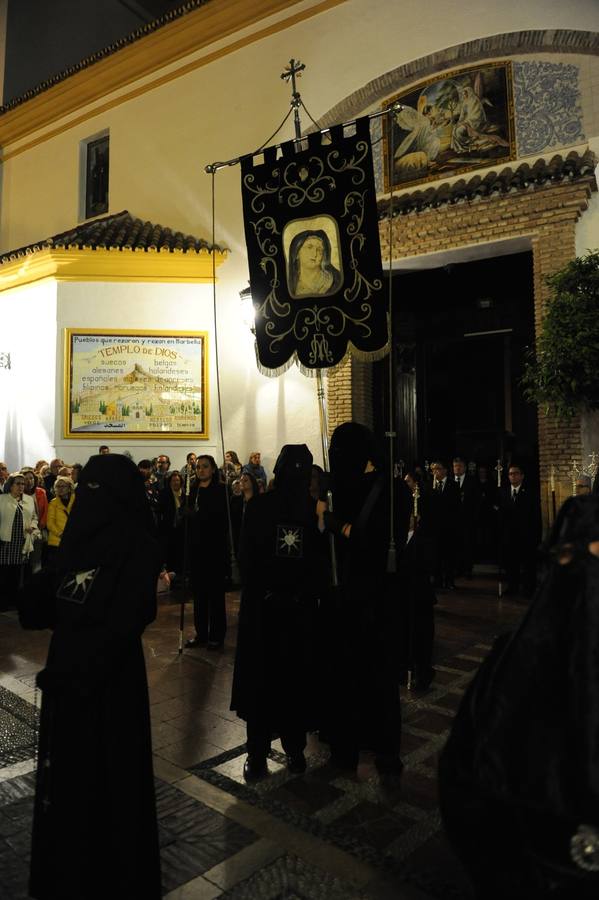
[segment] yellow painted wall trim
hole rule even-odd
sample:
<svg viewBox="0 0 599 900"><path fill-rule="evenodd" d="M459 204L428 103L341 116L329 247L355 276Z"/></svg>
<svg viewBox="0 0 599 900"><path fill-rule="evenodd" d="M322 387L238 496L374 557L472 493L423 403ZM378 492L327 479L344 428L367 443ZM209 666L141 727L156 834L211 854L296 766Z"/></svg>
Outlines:
<svg viewBox="0 0 599 900"><path fill-rule="evenodd" d="M297 4L298 0L218 0L187 15L84 69L0 116L0 145L4 148L91 104L99 102L104 97L185 57L262 20ZM132 90L123 93L106 103L92 107L84 113L20 146L5 150L2 157L4 161L97 115L244 47L339 5L347 0L322 0L315 5L250 34L176 69L152 79Z"/></svg>
<svg viewBox="0 0 599 900"><path fill-rule="evenodd" d="M48 278L53 278L58 281L109 281L134 282L207 283L212 283L213 277L212 254L208 251L198 253L138 252L128 249L119 250L45 248L0 266L0 292ZM227 257L227 252L216 252L214 266L219 267Z"/></svg>

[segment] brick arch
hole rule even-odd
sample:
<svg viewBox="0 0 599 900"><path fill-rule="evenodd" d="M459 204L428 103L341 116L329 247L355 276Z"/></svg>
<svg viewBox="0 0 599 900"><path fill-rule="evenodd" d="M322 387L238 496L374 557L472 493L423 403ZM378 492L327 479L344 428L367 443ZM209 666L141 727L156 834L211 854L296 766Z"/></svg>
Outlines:
<svg viewBox="0 0 599 900"><path fill-rule="evenodd" d="M319 118L320 127L329 127L339 122L349 121L382 99L410 86L425 78L448 69L459 67L490 59L536 54L570 54L599 56L599 32L578 31L565 29L551 30L535 30L512 32L480 38L441 50L416 60L408 62L374 79L339 102Z"/></svg>

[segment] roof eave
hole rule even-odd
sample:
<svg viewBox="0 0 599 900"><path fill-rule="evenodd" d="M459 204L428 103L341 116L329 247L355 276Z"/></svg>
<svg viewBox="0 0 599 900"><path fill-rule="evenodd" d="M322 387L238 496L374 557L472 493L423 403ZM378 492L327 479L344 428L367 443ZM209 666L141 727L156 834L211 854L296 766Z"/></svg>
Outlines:
<svg viewBox="0 0 599 900"><path fill-rule="evenodd" d="M4 263L0 268L0 292L50 278L59 281L85 282L92 281L187 283L200 283L211 284L213 280L213 254L207 249L199 252L137 251L128 248L120 249L93 249L41 247L27 254ZM214 256L214 267L218 268L227 258L227 251L215 251Z"/></svg>

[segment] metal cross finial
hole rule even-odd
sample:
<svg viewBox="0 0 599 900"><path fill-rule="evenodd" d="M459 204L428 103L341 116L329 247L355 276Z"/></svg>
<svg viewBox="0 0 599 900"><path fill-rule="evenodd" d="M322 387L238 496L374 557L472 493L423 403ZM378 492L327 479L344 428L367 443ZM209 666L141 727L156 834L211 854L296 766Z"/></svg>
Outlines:
<svg viewBox="0 0 599 900"><path fill-rule="evenodd" d="M291 81L292 93L292 97L290 104L294 111L294 116L295 136L297 139L301 138L301 123L299 113L299 109L302 104L300 93L297 91L296 78L301 76L301 72L305 69L305 65L298 60L291 59L288 65L280 77L287 82Z"/></svg>
<svg viewBox="0 0 599 900"><path fill-rule="evenodd" d="M296 76L301 78L301 72L305 69L305 65L298 60L291 59L288 65L281 75L281 79L287 81L291 80L293 94L296 95Z"/></svg>

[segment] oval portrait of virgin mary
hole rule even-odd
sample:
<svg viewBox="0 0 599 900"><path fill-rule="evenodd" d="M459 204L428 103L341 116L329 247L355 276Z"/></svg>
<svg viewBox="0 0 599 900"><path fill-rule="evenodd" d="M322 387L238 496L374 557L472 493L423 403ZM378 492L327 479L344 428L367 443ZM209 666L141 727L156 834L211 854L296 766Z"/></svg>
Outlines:
<svg viewBox="0 0 599 900"><path fill-rule="evenodd" d="M329 296L337 292L343 286L343 278L339 247L339 235L336 221L331 216L320 216L299 220L294 220L286 225L283 232L283 243L287 268L287 279L289 294L295 299L307 297Z"/></svg>

